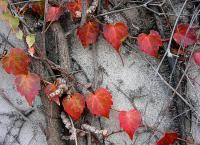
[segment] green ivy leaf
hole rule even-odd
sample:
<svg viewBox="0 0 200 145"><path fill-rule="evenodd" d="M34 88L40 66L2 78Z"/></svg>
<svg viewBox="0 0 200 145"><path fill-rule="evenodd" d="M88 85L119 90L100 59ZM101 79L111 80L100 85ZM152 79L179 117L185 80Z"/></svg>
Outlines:
<svg viewBox="0 0 200 145"><path fill-rule="evenodd" d="M35 34L31 34L26 37L26 41L28 45L29 48L31 48L35 42Z"/></svg>
<svg viewBox="0 0 200 145"><path fill-rule="evenodd" d="M23 39L23 33L20 29L16 34L16 37L21 40Z"/></svg>

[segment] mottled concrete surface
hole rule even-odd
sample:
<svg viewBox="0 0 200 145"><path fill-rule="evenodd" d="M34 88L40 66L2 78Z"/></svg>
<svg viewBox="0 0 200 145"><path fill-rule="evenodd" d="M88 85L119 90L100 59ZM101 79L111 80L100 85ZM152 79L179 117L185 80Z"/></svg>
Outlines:
<svg viewBox="0 0 200 145"><path fill-rule="evenodd" d="M196 65L194 61L192 60L190 64L190 68L187 73L187 77L188 83L187 81L188 86L187 91L187 97L191 99L191 103L194 104L197 114L200 115L200 90L200 67ZM193 117L192 120L192 135L194 139L195 143L196 144L200 144L200 131L199 118ZM198 47L197 49L199 49Z"/></svg>

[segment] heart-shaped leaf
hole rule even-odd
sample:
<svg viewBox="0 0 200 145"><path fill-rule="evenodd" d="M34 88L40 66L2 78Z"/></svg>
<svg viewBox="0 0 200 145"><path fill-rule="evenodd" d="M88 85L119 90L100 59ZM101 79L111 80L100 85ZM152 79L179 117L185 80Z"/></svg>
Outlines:
<svg viewBox="0 0 200 145"><path fill-rule="evenodd" d="M26 99L30 106L32 106L32 104L35 98L38 94L40 89L41 89L40 82L40 78L37 74L31 73L26 74L28 75L20 75L16 76L15 82L17 90L18 90L21 95L25 96Z"/></svg>
<svg viewBox="0 0 200 145"><path fill-rule="evenodd" d="M15 75L27 74L28 72L28 67L30 63L30 58L28 56L22 49L18 48L12 48L9 54L5 56L2 60L2 66L5 70L7 73Z"/></svg>
<svg viewBox="0 0 200 145"><path fill-rule="evenodd" d="M88 47L89 45L94 43L96 42L99 35L99 28L98 23L97 23L93 21L88 21L90 22L85 23L83 26L78 28L77 30L77 34L81 42L84 47Z"/></svg>
<svg viewBox="0 0 200 145"><path fill-rule="evenodd" d="M46 21L48 22L52 21L51 22L57 21L60 17L62 14L63 16L63 12L64 12L62 8L60 7L56 7L52 6L48 8L48 12L46 17Z"/></svg>
<svg viewBox="0 0 200 145"><path fill-rule="evenodd" d="M78 120L81 116L81 115L83 112L85 105L84 97L80 94L78 93L73 94L70 98L66 97L65 97L62 103L63 106L66 113L67 112L73 119Z"/></svg>
<svg viewBox="0 0 200 145"><path fill-rule="evenodd" d="M111 93L106 89L104 88L100 88L96 90L94 94L91 93L91 94L87 96L86 100L87 106L91 113L92 113L99 116L103 116L107 118L109 118L109 114L112 104L113 104L112 97Z"/></svg>
<svg viewBox="0 0 200 145"><path fill-rule="evenodd" d="M115 48L118 53L120 52L120 48L121 44L128 36L128 26L121 22L119 22L114 25L110 24L106 24L103 28L103 33L106 40Z"/></svg>
<svg viewBox="0 0 200 145"><path fill-rule="evenodd" d="M138 111L134 109L133 109L129 111L120 111L119 116L120 127L129 135L130 139L133 139L134 134L141 124L142 116L141 118L141 113Z"/></svg>
<svg viewBox="0 0 200 145"><path fill-rule="evenodd" d="M163 43L162 42L161 37L158 32L157 32L153 30L151 30L149 35L143 33L139 34L139 36L137 38L138 45L140 50L149 55L154 57L158 57L158 53L159 47L161 47Z"/></svg>
<svg viewBox="0 0 200 145"><path fill-rule="evenodd" d="M16 36L19 40L23 40L23 33L20 29L16 34Z"/></svg>
<svg viewBox="0 0 200 145"><path fill-rule="evenodd" d="M29 48L31 48L35 42L35 35L34 34L30 34L26 36L26 43L27 43Z"/></svg>
<svg viewBox="0 0 200 145"><path fill-rule="evenodd" d="M196 29L192 28L189 29L189 24L179 24L177 27L175 32L173 36L174 40L180 45L182 44L185 48L186 47L190 45L192 45L197 42L197 40Z"/></svg>

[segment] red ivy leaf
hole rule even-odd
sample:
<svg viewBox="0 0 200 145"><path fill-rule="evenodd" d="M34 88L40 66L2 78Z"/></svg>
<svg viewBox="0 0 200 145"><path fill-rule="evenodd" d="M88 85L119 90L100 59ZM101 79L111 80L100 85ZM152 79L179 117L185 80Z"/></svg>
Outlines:
<svg viewBox="0 0 200 145"><path fill-rule="evenodd" d="M60 7L56 7L52 6L48 8L48 13L46 19L47 22L51 22L49 21L53 22L58 20L63 13L64 12L62 8Z"/></svg>
<svg viewBox="0 0 200 145"><path fill-rule="evenodd" d="M196 64L200 66L200 52L197 52L193 54L193 58Z"/></svg>
<svg viewBox="0 0 200 145"><path fill-rule="evenodd" d="M81 117L81 113L82 114L85 107L85 102L84 98L81 94L77 93L73 94L70 98L65 97L62 103L65 111L66 112L75 120L77 120Z"/></svg>
<svg viewBox="0 0 200 145"><path fill-rule="evenodd" d="M91 94L87 96L86 100L87 106L91 113L92 113L99 116L103 116L107 118L109 118L109 114L112 104L113 104L112 97L111 93L106 89L104 88L100 88L96 90L95 94Z"/></svg>
<svg viewBox="0 0 200 145"><path fill-rule="evenodd" d="M74 2L68 2L66 5L66 7L72 16L72 17L76 18L74 17L77 17L77 12L76 14L77 11L81 12L82 10L82 5L81 0L77 0Z"/></svg>
<svg viewBox="0 0 200 145"><path fill-rule="evenodd" d="M143 33L139 34L139 36L137 38L139 49L145 53L149 55L154 57L158 57L158 53L159 47L161 47L163 43L162 42L161 37L158 32L157 32L153 30L151 30L149 35Z"/></svg>
<svg viewBox="0 0 200 145"><path fill-rule="evenodd" d="M131 139L133 139L134 134L139 127L141 123L142 117L141 118L141 113L138 111L134 109L133 109L129 111L121 111L119 115L120 127L123 128L124 131L128 134Z"/></svg>
<svg viewBox="0 0 200 145"><path fill-rule="evenodd" d="M119 22L114 25L110 24L106 24L103 29L103 33L106 40L115 48L118 53L119 53L121 44L128 36L128 26L127 26L123 23L121 22Z"/></svg>
<svg viewBox="0 0 200 145"><path fill-rule="evenodd" d="M86 23L81 27L79 29L78 27L77 34L81 42L84 47L88 47L91 44L95 43L97 40L99 33L99 28L98 23L97 23L93 21L90 21Z"/></svg>
<svg viewBox="0 0 200 145"><path fill-rule="evenodd" d="M178 137L178 134L176 133L165 133L163 137L158 141L157 140L157 145L171 145L175 143Z"/></svg>
<svg viewBox="0 0 200 145"><path fill-rule="evenodd" d="M16 76L15 82L17 90L18 90L21 95L25 96L26 99L30 106L32 106L32 103L37 95L38 95L39 91L41 88L40 83L40 79L38 75L37 74L29 73L26 75L20 75Z"/></svg>
<svg viewBox="0 0 200 145"><path fill-rule="evenodd" d="M29 7L36 13L41 16L45 15L44 14L44 7L45 3L44 0L43 1L35 2L29 4Z"/></svg>
<svg viewBox="0 0 200 145"><path fill-rule="evenodd" d="M52 93L56 91L58 89L56 85L54 84L51 84L47 85L44 91L46 96L48 96ZM60 96L59 95L55 95L55 96L48 98L51 100L49 101L54 101L56 103L60 106L60 102L59 98Z"/></svg>
<svg viewBox="0 0 200 145"><path fill-rule="evenodd" d="M176 29L176 31L174 35L173 36L174 40L180 45L183 44L184 47L186 47L190 45L192 45L197 42L197 40L196 29L192 28L189 29L189 24L179 24ZM187 31L187 36L186 34Z"/></svg>
<svg viewBox="0 0 200 145"><path fill-rule="evenodd" d="M28 67L30 63L30 58L28 56L22 49L18 48L12 48L9 54L5 56L2 60L2 66L5 70L7 73L15 75L27 74L28 72Z"/></svg>

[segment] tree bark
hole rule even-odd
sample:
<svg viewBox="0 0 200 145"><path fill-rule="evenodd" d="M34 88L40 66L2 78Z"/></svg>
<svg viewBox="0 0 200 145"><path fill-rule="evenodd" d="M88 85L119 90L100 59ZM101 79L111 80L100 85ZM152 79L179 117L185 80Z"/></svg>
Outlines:
<svg viewBox="0 0 200 145"><path fill-rule="evenodd" d="M60 66L70 72L70 65L69 52L68 45L64 36L64 33L61 26L60 27L60 23L56 22L56 23L51 24L49 32L50 31L54 33L50 34L54 36L46 36L46 45L45 43L46 48L45 48L47 55L51 56L55 57L50 59L55 62L54 63L58 62ZM56 104L49 101L48 97L41 93L40 96L43 104L46 117L47 125L46 130L47 140L49 145L62 145L66 144L66 140L65 142L61 139L62 135L62 127L63 129L62 123L60 117L60 107ZM46 69L50 67L46 62L42 62L37 60L34 60L32 66L34 71L39 74L44 78L51 78L52 76L52 70L48 69ZM41 48L40 46L43 46L42 37L42 35L38 34L37 37L37 45ZM53 44L49 42L54 42L54 45L50 45ZM54 39L51 38L56 38Z"/></svg>

